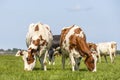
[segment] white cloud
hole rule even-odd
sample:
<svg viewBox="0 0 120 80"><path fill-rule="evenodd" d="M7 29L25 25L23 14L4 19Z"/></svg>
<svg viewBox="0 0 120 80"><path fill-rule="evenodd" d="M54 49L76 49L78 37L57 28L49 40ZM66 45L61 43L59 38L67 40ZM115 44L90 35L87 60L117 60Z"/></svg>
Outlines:
<svg viewBox="0 0 120 80"><path fill-rule="evenodd" d="M92 10L92 7L83 7L79 5L76 5L74 6L70 8L69 7L69 11L87 11Z"/></svg>
<svg viewBox="0 0 120 80"><path fill-rule="evenodd" d="M70 9L70 10L75 11L80 11L81 7L80 9L80 5L75 5L75 6Z"/></svg>

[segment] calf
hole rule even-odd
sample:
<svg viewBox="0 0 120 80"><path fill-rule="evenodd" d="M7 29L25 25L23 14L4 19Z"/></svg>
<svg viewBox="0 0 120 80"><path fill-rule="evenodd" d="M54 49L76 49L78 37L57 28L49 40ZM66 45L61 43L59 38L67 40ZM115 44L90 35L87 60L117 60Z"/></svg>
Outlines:
<svg viewBox="0 0 120 80"><path fill-rule="evenodd" d="M34 68L36 60L36 54L39 58L39 60L43 69L46 71L47 70L46 65L47 63L46 58L49 50L52 44L53 37L51 31L50 32L50 27L48 25L40 23L35 23L37 24L30 24L28 34L27 32L26 38L26 42L28 49L29 50L25 53L24 58L24 62L25 70L32 70Z"/></svg>
<svg viewBox="0 0 120 80"><path fill-rule="evenodd" d="M99 62L101 62L101 57L102 55L106 58L105 59L107 63L107 59L106 56L109 55L110 56L111 62L112 64L114 62L114 58L116 53L117 47L117 43L113 41L112 42L108 42L100 43L97 44L97 51L99 58Z"/></svg>
<svg viewBox="0 0 120 80"><path fill-rule="evenodd" d="M61 50L62 54L62 60L63 68L65 68L65 59L68 55L69 56L71 63L72 67L72 71L78 70L79 66L79 62L81 58L82 57L86 57L85 61L86 67L87 65L88 70L93 71L93 72L96 71L96 63L97 59L95 55L93 53L88 46L86 42L86 37L83 31L79 26L75 25L72 26L63 28L61 32L60 43Z"/></svg>

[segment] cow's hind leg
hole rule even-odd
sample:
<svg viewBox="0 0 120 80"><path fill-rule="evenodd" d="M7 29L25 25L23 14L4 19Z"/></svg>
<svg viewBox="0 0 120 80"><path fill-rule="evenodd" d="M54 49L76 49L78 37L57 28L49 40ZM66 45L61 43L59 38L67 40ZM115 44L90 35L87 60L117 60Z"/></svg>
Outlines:
<svg viewBox="0 0 120 80"><path fill-rule="evenodd" d="M106 63L108 63L107 58L107 56L105 54L104 56Z"/></svg>
<svg viewBox="0 0 120 80"><path fill-rule="evenodd" d="M82 58L83 57L78 57L80 58L74 58L75 60L75 70L79 70L80 62Z"/></svg>
<svg viewBox="0 0 120 80"><path fill-rule="evenodd" d="M65 69L65 58L66 58L64 54L62 54L62 68Z"/></svg>

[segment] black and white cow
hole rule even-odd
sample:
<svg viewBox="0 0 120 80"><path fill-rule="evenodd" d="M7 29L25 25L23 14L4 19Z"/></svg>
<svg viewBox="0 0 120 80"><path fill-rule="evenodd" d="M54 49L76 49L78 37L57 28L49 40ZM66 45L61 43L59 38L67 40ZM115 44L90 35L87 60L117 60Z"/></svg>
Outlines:
<svg viewBox="0 0 120 80"><path fill-rule="evenodd" d="M60 44L59 46L60 40L60 35L53 35L53 39L51 48L50 48L49 52L48 56L49 54L49 64L53 63L52 64L54 65L55 64L54 60L55 62L55 55L59 55L60 53Z"/></svg>

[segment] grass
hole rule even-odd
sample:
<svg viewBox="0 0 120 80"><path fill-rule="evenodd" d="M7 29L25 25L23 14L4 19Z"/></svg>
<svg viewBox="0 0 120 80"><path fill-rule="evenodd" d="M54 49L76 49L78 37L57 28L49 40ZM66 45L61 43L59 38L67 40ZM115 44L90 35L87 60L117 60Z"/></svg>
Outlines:
<svg viewBox="0 0 120 80"><path fill-rule="evenodd" d="M120 56L118 55L115 59L115 63L110 63L109 55L108 58L108 63L105 62L104 58L102 58L102 63L97 63L97 72L94 72L94 73L87 70L86 65L85 65L83 60L81 61L80 70L78 71L72 72L71 69L71 64L70 66L68 59L66 62L66 69L64 70L62 69L61 64L61 57L56 57L56 61L55 59L56 64L54 66L52 65L47 65L47 69L49 70L45 71L41 70L40 67L39 61L37 59L36 65L33 71L24 71L23 68L24 68L22 58L20 57L16 57L13 55L0 55L0 80L120 80Z"/></svg>

